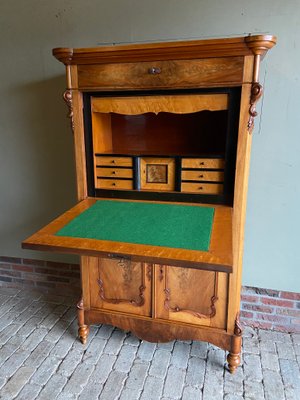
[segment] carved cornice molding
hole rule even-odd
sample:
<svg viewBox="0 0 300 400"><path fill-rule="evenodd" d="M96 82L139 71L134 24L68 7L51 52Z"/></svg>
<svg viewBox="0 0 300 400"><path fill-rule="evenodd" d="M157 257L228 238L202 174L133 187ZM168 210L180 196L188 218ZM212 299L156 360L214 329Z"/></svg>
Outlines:
<svg viewBox="0 0 300 400"><path fill-rule="evenodd" d="M212 57L246 56L253 54L258 54L263 55L276 44L276 37L271 35L256 35L252 36L214 39L212 39L149 43L129 44L105 46L90 48L57 48L53 49L53 56L66 65L78 65L125 62L147 61L156 60L189 59Z"/></svg>

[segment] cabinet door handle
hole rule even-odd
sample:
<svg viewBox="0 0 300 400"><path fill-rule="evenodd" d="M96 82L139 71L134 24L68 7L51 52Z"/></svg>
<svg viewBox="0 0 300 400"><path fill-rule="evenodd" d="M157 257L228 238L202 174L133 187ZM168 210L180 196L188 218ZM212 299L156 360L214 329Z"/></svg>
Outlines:
<svg viewBox="0 0 300 400"><path fill-rule="evenodd" d="M201 186L200 185L199 190L203 190L203 187Z"/></svg>
<svg viewBox="0 0 300 400"><path fill-rule="evenodd" d="M199 174L199 178L203 178L204 177L202 173L200 176Z"/></svg>
<svg viewBox="0 0 300 400"><path fill-rule="evenodd" d="M152 75L156 75L161 73L161 68L157 67L152 67L148 69L148 73Z"/></svg>

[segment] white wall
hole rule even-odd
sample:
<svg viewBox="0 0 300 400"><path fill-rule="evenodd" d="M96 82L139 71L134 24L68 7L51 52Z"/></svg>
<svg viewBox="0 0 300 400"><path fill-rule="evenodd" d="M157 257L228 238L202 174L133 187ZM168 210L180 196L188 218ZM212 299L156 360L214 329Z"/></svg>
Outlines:
<svg viewBox="0 0 300 400"><path fill-rule="evenodd" d="M265 87L261 115L255 120L246 230L243 285L247 285L300 292L299 274L300 258L298 249L300 220L298 206L299 197L300 145L299 132L300 120L299 74L300 56L300 0L279 1L187 0L97 0L32 0L20 1L13 0L0 2L0 47L1 51L0 80L0 188L0 255L14 256L28 258L67 259L61 256L21 250L19 242L76 202L72 139L68 121L65 117L67 110L60 98L65 86L63 66L51 56L52 47L91 47L107 43L140 42L245 35L249 33L271 33L278 36L278 45L269 52L262 65L261 80Z"/></svg>

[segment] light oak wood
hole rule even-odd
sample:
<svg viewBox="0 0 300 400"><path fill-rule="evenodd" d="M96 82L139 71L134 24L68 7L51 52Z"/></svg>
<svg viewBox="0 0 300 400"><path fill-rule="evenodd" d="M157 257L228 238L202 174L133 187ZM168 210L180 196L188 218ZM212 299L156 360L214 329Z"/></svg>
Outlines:
<svg viewBox="0 0 300 400"><path fill-rule="evenodd" d="M122 168L106 168L96 167L96 176L98 177L102 177L121 178L133 178L133 171L132 169Z"/></svg>
<svg viewBox="0 0 300 400"><path fill-rule="evenodd" d="M97 178L96 182L95 183L95 187L101 189L123 190L132 190L133 188L133 182L132 180L110 179L105 179Z"/></svg>
<svg viewBox="0 0 300 400"><path fill-rule="evenodd" d="M223 182L224 180L224 172L218 171L203 171L183 170L181 174L181 176L182 180L195 181L200 181L198 182L205 181L210 181Z"/></svg>
<svg viewBox="0 0 300 400"><path fill-rule="evenodd" d="M242 265L244 241L244 232L246 213L248 178L250 163L251 146L252 138L251 134L245 134L245 130L247 133L247 124L248 116L247 111L249 104L247 101L250 95L251 87L250 85L244 85L242 89L241 110L241 117L239 125L239 130L237 154L235 186L234 192L235 194L233 214L233 239L234 269L229 284L229 290L234 292L238 295L229 297L228 310L228 330L233 333L234 329L234 322L239 311L240 307L240 298L242 271Z"/></svg>
<svg viewBox="0 0 300 400"><path fill-rule="evenodd" d="M96 155L95 159L96 161L96 165L98 166L125 167L132 167L133 162L131 157L104 156L100 156Z"/></svg>
<svg viewBox="0 0 300 400"><path fill-rule="evenodd" d="M224 160L220 158L213 159L205 158L183 158L182 161L182 168L188 168L209 169L223 169L224 167Z"/></svg>
<svg viewBox="0 0 300 400"><path fill-rule="evenodd" d="M150 112L155 113L164 112L181 114L198 112L206 110L213 111L228 110L228 94L212 94L194 95L188 94L190 95L175 95L171 96L167 95L153 96L116 97L91 98L92 113L117 113L127 115L136 115Z"/></svg>
<svg viewBox="0 0 300 400"><path fill-rule="evenodd" d="M224 188L223 184L209 183L201 183L203 182L196 183L186 182L182 182L181 185L181 192L192 193L216 194L220 194L223 193L223 188Z"/></svg>

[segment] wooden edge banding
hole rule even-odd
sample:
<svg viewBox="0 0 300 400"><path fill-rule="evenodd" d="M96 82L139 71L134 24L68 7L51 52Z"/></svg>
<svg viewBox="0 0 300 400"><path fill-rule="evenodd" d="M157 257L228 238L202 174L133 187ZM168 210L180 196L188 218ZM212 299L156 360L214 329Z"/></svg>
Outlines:
<svg viewBox="0 0 300 400"><path fill-rule="evenodd" d="M215 206L215 214L211 242L211 250L206 252L202 251L172 248L166 247L91 239L68 237L56 236L55 233L69 222L96 202L96 198L89 198L82 201L33 235L22 243L22 248L44 250L92 256L111 256L109 255L129 256L133 260L154 263L178 266L190 266L194 268L204 269L230 273L232 270L232 244L231 240L232 230L232 225L231 208L224 206Z"/></svg>

